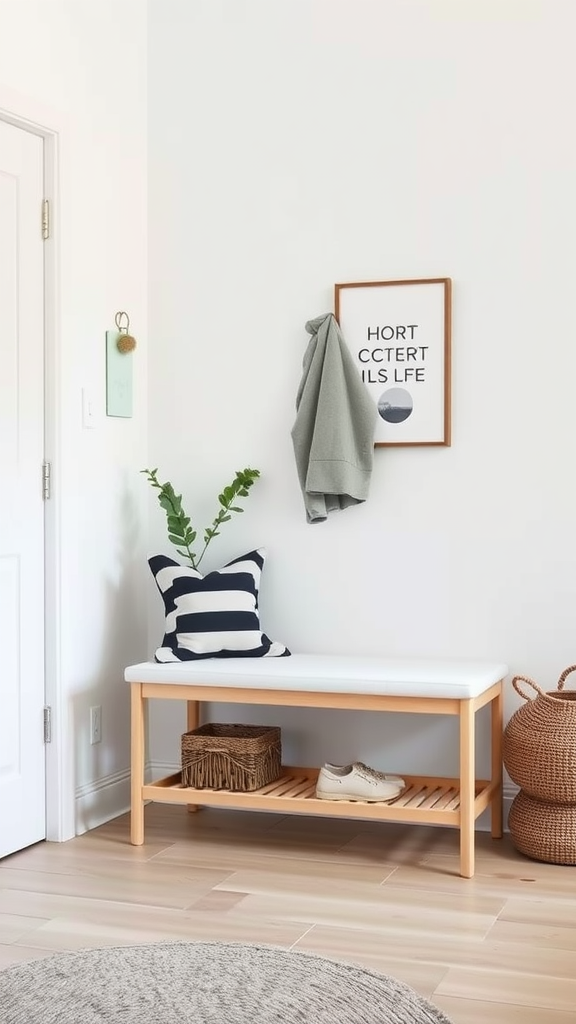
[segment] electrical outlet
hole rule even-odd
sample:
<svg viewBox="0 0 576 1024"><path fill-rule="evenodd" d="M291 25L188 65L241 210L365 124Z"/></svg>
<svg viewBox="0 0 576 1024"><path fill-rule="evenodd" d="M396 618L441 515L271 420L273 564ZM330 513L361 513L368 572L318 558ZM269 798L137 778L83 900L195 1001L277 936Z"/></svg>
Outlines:
<svg viewBox="0 0 576 1024"><path fill-rule="evenodd" d="M102 710L101 706L94 706L90 708L90 743L95 744L100 743L102 739Z"/></svg>

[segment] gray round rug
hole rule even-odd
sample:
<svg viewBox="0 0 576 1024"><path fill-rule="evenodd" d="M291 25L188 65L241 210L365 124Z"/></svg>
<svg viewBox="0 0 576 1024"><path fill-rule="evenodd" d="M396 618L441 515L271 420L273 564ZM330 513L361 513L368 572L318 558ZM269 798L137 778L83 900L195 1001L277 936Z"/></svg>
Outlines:
<svg viewBox="0 0 576 1024"><path fill-rule="evenodd" d="M307 954L268 946L197 942L158 944L98 949L64 954L11 967L0 972L0 1018L3 1024L450 1024L446 1016L405 984L369 970Z"/></svg>

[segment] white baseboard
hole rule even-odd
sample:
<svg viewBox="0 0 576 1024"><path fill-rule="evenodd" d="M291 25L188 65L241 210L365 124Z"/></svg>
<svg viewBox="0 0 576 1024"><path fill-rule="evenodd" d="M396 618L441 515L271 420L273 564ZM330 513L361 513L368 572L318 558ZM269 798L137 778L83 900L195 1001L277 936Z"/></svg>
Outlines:
<svg viewBox="0 0 576 1024"><path fill-rule="evenodd" d="M146 770L147 772L147 779L153 780L165 777L180 772L182 767L180 762L166 762L154 761L152 762L148 762Z"/></svg>
<svg viewBox="0 0 576 1024"><path fill-rule="evenodd" d="M101 779L78 788L76 792L76 834L80 835L130 810L130 768L107 776ZM180 764L176 762L155 762L146 763L145 776L148 782L180 771ZM503 802L504 806L504 828L507 832L508 815L513 800L519 788L511 783L504 786ZM490 831L489 812L485 812L477 821L476 828L480 831Z"/></svg>
<svg viewBox="0 0 576 1024"><path fill-rule="evenodd" d="M76 835L80 835L130 810L130 767L77 788L75 796L75 815ZM148 764L145 768L145 777L147 781L179 770L179 765Z"/></svg>
<svg viewBox="0 0 576 1024"><path fill-rule="evenodd" d="M75 821L76 835L80 835L106 822L128 810L130 805L130 769L127 768L77 788L75 796Z"/></svg>
<svg viewBox="0 0 576 1024"><path fill-rule="evenodd" d="M509 831L508 826L508 817L513 800L519 791L519 787L511 783L504 786L503 795L503 811L504 831Z"/></svg>

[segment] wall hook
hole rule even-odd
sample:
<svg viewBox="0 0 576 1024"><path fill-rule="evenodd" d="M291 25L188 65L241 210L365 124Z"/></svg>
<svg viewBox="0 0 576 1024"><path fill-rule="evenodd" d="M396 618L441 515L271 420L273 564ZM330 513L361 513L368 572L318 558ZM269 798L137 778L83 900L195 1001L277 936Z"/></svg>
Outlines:
<svg viewBox="0 0 576 1024"><path fill-rule="evenodd" d="M133 351L136 347L136 339L129 333L130 319L126 311L118 311L115 316L115 323L119 333L119 336L116 343L118 349L123 355Z"/></svg>

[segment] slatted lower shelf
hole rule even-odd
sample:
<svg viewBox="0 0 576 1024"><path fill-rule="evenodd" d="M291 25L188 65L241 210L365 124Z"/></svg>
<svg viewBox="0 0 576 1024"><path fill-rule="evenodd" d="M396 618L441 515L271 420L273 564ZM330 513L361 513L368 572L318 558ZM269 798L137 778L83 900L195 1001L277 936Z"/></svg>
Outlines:
<svg viewBox="0 0 576 1024"><path fill-rule="evenodd" d="M292 813L371 818L418 823L458 824L460 812L460 784L458 779L420 776L405 776L406 788L399 797L388 803L372 803L357 801L329 801L317 799L315 794L318 769L284 767L280 778L260 789L252 792L234 792L227 790L195 789L182 786L180 772L144 786L141 794L144 800L204 806L212 806ZM489 781L476 780L475 787L474 818L478 816L490 803L493 787Z"/></svg>

